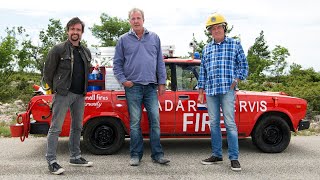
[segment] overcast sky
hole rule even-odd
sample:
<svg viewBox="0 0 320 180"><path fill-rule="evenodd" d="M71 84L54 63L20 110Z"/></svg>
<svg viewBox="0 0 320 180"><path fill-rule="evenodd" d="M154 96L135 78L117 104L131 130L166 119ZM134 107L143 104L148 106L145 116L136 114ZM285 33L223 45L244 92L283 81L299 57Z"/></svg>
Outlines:
<svg viewBox="0 0 320 180"><path fill-rule="evenodd" d="M61 20L63 27L72 17L77 16L84 21L87 27L92 27L93 24L100 24L100 15L103 13L123 19L127 19L129 10L134 7L142 8L145 12L145 27L159 35L163 45L175 45L175 55L185 56L190 51L189 44L194 33L197 40L206 40L204 33L205 23L209 15L214 12L219 12L225 16L229 25L233 25L234 28L230 35L240 35L242 44L246 54L250 46L252 46L262 29L270 51L277 45L281 45L289 50L290 55L287 62L300 64L304 68L308 68L313 67L316 71L320 71L320 30L320 1L312 0L211 0L190 0L186 1L174 0L140 0L135 1L125 0L109 0L105 1L97 0L79 0L75 1L59 0L50 1L28 0L7 0L0 3L0 36L4 37L4 29L7 27L22 26L26 29L28 34L38 38L40 30L46 29L50 18ZM99 43L99 41L93 37L90 31L86 28L83 38L90 45Z"/></svg>

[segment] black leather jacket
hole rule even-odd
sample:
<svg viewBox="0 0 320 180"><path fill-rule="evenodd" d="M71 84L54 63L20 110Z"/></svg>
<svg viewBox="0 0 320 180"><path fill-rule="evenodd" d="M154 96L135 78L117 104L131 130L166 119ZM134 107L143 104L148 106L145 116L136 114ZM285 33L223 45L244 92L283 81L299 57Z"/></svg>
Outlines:
<svg viewBox="0 0 320 180"><path fill-rule="evenodd" d="M57 93L61 95L67 95L68 92L71 85L73 68L74 59L73 54L73 46L69 40L56 45L49 51L46 62L44 68L44 79L51 89L53 93ZM84 62L85 68L85 87L84 94L85 96L88 83L88 77L89 69L91 65L91 54L89 49L85 47L80 44L80 54Z"/></svg>

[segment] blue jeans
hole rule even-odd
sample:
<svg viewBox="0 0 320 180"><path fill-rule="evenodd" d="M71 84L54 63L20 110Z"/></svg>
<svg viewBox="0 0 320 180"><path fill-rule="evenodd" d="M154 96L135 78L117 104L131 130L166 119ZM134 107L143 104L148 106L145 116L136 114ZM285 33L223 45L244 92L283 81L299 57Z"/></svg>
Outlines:
<svg viewBox="0 0 320 180"><path fill-rule="evenodd" d="M56 154L58 143L58 137L61 132L63 123L67 112L70 107L71 119L71 128L69 140L70 159L77 159L81 157L80 144L81 133L82 129L82 125L84 109L84 103L85 97L81 94L76 94L68 92L67 96L63 96L58 94L53 94L52 115L51 124L48 132L47 139L47 148L46 157L48 164L51 164L58 161L56 159Z"/></svg>
<svg viewBox="0 0 320 180"><path fill-rule="evenodd" d="M149 128L149 134L151 149L151 159L157 160L163 157L163 152L162 147L160 143L160 129L158 100L157 89L157 85L153 84L146 85L136 84L135 82L134 86L129 88L125 87L126 98L128 106L128 109L130 117L130 154L131 158L137 158L141 160L143 153L143 138L140 125L141 121L142 111L142 103L146 109L148 114Z"/></svg>
<svg viewBox="0 0 320 180"><path fill-rule="evenodd" d="M231 90L225 94L218 95L212 96L207 96L207 104L210 121L211 136L212 154L214 156L222 158L222 136L220 122L220 105L222 110L224 119L224 123L226 128L227 134L228 149L229 159L232 160L238 160L239 149L238 142L238 132L237 127L235 123L234 116L235 94L235 90Z"/></svg>

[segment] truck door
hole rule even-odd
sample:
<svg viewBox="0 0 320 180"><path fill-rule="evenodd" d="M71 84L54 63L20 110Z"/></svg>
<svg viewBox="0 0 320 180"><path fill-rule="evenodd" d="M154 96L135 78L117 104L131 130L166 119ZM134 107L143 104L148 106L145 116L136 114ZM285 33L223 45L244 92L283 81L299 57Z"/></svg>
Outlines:
<svg viewBox="0 0 320 180"><path fill-rule="evenodd" d="M197 103L198 95L197 85L197 81L199 69L199 65L193 64L177 64L176 67L177 86L176 93L176 134L181 135L197 135L195 136L202 135L206 135L210 134L208 113L206 107Z"/></svg>
<svg viewBox="0 0 320 180"><path fill-rule="evenodd" d="M165 95L159 96L159 103L160 121L160 125L161 135L164 136L170 135L174 133L175 129L175 113L176 115L175 108L175 92L167 89ZM147 117L147 113L145 116Z"/></svg>
<svg viewBox="0 0 320 180"><path fill-rule="evenodd" d="M170 133L174 131L175 124L174 111L171 110L172 108L175 95L173 91L168 91L164 94L165 95L159 96L159 104L160 122L160 126L161 134L164 135ZM126 101L125 92L126 91L113 91L112 95L113 97L113 101L115 105L115 110L116 108L118 112L124 113L122 114L127 118L122 118L128 120L124 122L126 126L130 129L130 123L128 110ZM143 105L142 108L141 125L141 129L144 136L149 134L149 128L148 115L146 110Z"/></svg>

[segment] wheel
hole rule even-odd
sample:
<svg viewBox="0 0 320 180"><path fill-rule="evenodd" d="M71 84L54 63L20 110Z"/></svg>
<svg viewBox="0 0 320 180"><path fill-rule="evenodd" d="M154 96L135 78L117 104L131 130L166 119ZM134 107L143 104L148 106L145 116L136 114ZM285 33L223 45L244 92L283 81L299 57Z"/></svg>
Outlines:
<svg viewBox="0 0 320 180"><path fill-rule="evenodd" d="M83 138L84 142L84 144L89 151L94 154L101 155L105 155L112 154L118 151L122 146L124 142L125 136L125 132L123 127L119 120L118 120L111 118L95 118L97 119L90 120L86 126L84 130Z"/></svg>
<svg viewBox="0 0 320 180"><path fill-rule="evenodd" d="M254 129L252 136L252 140L254 145L255 145L262 151L268 153L277 153L281 152L286 149L290 142L291 136L290 128L284 119L278 116L268 116L264 118L260 121L258 123Z"/></svg>

